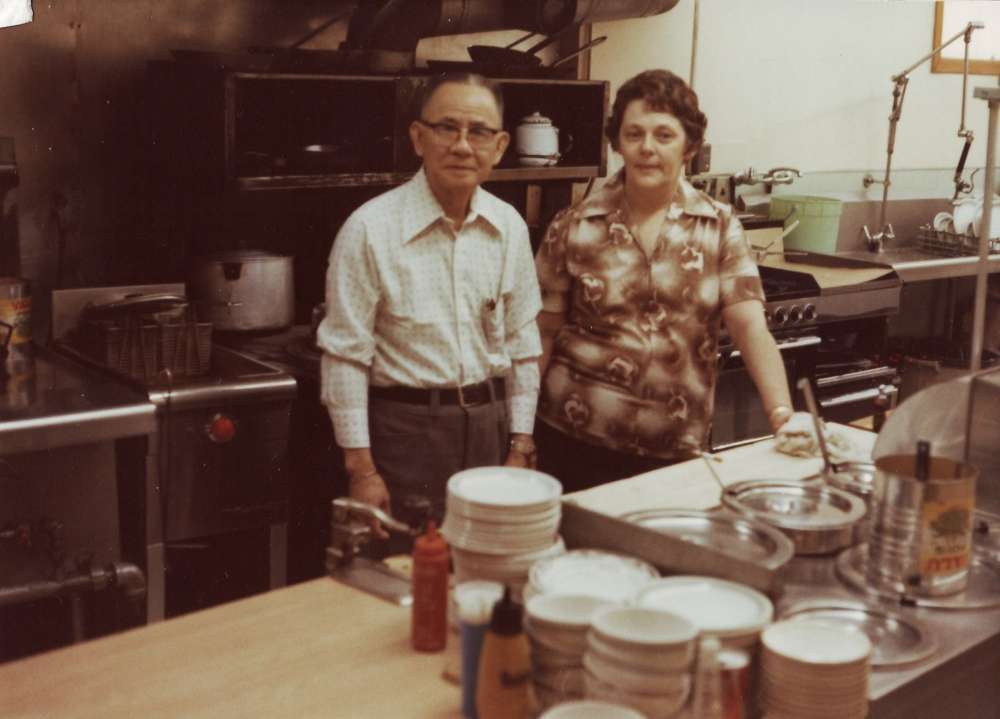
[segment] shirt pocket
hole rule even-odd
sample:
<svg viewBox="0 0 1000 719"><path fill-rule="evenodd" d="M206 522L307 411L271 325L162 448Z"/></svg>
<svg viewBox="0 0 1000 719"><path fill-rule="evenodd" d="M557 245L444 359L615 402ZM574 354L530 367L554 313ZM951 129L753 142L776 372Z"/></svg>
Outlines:
<svg viewBox="0 0 1000 719"><path fill-rule="evenodd" d="M493 354L500 354L504 352L505 329L504 320L504 302L502 297L498 300L490 299L485 302L481 310L481 320L488 353Z"/></svg>

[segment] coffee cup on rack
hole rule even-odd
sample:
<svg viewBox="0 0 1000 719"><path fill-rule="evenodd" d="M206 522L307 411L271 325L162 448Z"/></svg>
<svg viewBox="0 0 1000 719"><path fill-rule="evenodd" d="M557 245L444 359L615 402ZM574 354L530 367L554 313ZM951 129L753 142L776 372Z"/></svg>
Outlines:
<svg viewBox="0 0 1000 719"><path fill-rule="evenodd" d="M932 225L934 229L939 232L946 232L951 233L955 232L954 218L950 213L944 212L939 212L934 218Z"/></svg>

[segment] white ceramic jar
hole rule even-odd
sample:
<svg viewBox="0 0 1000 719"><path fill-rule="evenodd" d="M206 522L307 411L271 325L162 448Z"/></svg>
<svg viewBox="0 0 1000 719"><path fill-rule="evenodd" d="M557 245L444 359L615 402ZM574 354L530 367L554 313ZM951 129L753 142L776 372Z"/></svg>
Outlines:
<svg viewBox="0 0 1000 719"><path fill-rule="evenodd" d="M549 118L542 116L538 111L521 120L515 131L515 148L520 164L524 166L537 167L551 166L557 164L561 156L559 148L559 129L553 125Z"/></svg>

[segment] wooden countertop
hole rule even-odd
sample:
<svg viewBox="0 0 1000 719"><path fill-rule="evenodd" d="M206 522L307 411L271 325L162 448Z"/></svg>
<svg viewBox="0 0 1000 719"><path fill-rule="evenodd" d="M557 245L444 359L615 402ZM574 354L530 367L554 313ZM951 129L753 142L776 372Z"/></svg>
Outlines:
<svg viewBox="0 0 1000 719"><path fill-rule="evenodd" d="M409 646L409 611L329 579L323 578L0 666L0 716L7 718L57 719L223 719L394 718L460 719L460 687L443 679L443 668L458 652L458 635L451 633L444 653L420 654Z"/></svg>
<svg viewBox="0 0 1000 719"><path fill-rule="evenodd" d="M443 678L443 669L458 658L458 637L452 632L445 653L420 654L409 647L410 611L324 578L0 666L0 716L11 718L189 719L306 718L310 717L460 719L460 687ZM653 506L702 509L718 503L719 489L700 459L572 495L573 501L613 514L635 508ZM746 479L801 479L819 471L822 460L795 458L776 452L770 439L724 452L718 466L726 484ZM871 432L837 425L864 447L875 440Z"/></svg>

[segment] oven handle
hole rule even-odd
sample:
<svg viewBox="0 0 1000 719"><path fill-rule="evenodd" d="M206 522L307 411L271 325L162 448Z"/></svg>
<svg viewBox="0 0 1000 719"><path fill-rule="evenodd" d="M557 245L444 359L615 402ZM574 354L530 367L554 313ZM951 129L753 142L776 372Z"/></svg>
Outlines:
<svg viewBox="0 0 1000 719"><path fill-rule="evenodd" d="M787 350L791 350L804 348L820 344L822 340L819 336L807 336L785 340L777 340L776 343L779 351L783 352ZM737 348L728 356L731 358L741 357L741 353Z"/></svg>
<svg viewBox="0 0 1000 719"><path fill-rule="evenodd" d="M881 394L894 400L898 392L898 388L893 385L884 385L878 388L873 388L857 392L820 400L820 405L825 408L834 407L861 401L873 400ZM894 402L889 403L894 405Z"/></svg>
<svg viewBox="0 0 1000 719"><path fill-rule="evenodd" d="M896 373L896 369L889 367L878 368L863 370L842 375L817 379L817 387L820 388L862 380L873 379L884 377L895 377Z"/></svg>

